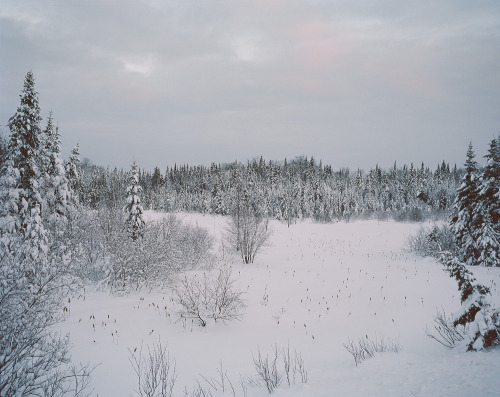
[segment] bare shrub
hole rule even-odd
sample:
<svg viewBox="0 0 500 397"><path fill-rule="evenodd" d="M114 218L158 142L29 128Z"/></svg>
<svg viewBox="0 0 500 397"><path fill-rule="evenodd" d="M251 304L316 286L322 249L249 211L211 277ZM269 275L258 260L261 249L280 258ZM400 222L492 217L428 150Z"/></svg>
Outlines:
<svg viewBox="0 0 500 397"><path fill-rule="evenodd" d="M184 397L205 397L224 396L228 395L234 397L240 396L240 390L243 397L248 396L248 384L266 388L269 394L279 387L285 377L289 386L298 382L307 383L307 372L301 354L295 351L292 356L289 345L281 349L276 343L269 354L262 355L259 347L257 355L253 357L254 366L257 373L257 377L240 376L240 384L241 390L236 388L220 361L216 376L208 376L200 375L201 379L195 379L195 385L189 392L187 387L184 387ZM175 359L171 359L165 346L160 341L143 353L142 344L139 351L130 352L129 360L133 367L138 379L138 386L137 393L142 397L172 397L174 393L174 387L177 377L175 363Z"/></svg>
<svg viewBox="0 0 500 397"><path fill-rule="evenodd" d="M258 350L257 357L253 357L254 365L255 369L259 378L262 383L267 389L270 394L280 385L283 375L283 371L278 368L278 363L280 352L276 344L272 347L271 358L268 354L264 357L262 356L259 347Z"/></svg>
<svg viewBox="0 0 500 397"><path fill-rule="evenodd" d="M15 396L61 396L66 395L87 396L91 371L87 366L72 366L70 359L70 344L68 338L52 331L60 319L60 303L76 286L75 281L71 274L71 264L65 263L56 255L49 254L44 263L26 263L23 259L1 251L0 259L0 395L8 397Z"/></svg>
<svg viewBox="0 0 500 397"><path fill-rule="evenodd" d="M238 205L236 210L230 217L226 231L226 241L239 252L244 263L253 263L255 257L260 250L267 245L271 232L268 226L268 219L264 217L257 211L253 210L249 205L242 206Z"/></svg>
<svg viewBox="0 0 500 397"><path fill-rule="evenodd" d="M296 351L291 356L289 344L284 348L279 348L276 343L272 348L271 353L264 356L261 353L260 348L258 348L257 355L253 357L254 365L257 375L257 380L253 382L266 388L270 394L280 385L284 377L288 385L295 384L298 378L303 383L307 383L308 377L307 371L301 354ZM283 362L283 367L279 364Z"/></svg>
<svg viewBox="0 0 500 397"><path fill-rule="evenodd" d="M213 395L209 387L205 387L203 386L198 382L197 386L193 389L191 393L189 393L186 388L184 392L184 397L213 397Z"/></svg>
<svg viewBox="0 0 500 397"><path fill-rule="evenodd" d="M435 340L445 346L449 348L453 348L458 343L464 340L466 335L468 335L468 329L462 325L458 324L457 326L454 326L454 322L452 318L446 315L446 314L443 308L441 311L438 310L434 319L433 323L434 333L426 329L426 333L430 338Z"/></svg>
<svg viewBox="0 0 500 397"><path fill-rule="evenodd" d="M137 376L138 384L137 393L142 397L172 397L175 384L177 377L175 359L171 359L166 346L163 345L159 339L158 342L153 344L151 349L148 345L147 352L143 352L143 348L142 344L137 356L135 352L130 352L131 356L129 360Z"/></svg>
<svg viewBox="0 0 500 397"><path fill-rule="evenodd" d="M185 274L180 280L179 284L175 290L176 300L180 307L178 314L181 318L194 318L198 320L203 327L207 325L207 320L212 319L217 322L219 320L224 322L236 319L240 319L243 315L243 309L246 307L242 298L243 292L235 288L235 281L232 277L232 273L231 268L223 267L216 271L199 273L189 276Z"/></svg>
<svg viewBox="0 0 500 397"><path fill-rule="evenodd" d="M370 340L367 336L360 338L356 341L349 339L348 338L348 342L343 345L346 349L353 357L356 366L367 359L373 357L375 353L392 352L398 352L400 349L399 341L395 340L387 342L382 338L377 338L374 340Z"/></svg>
<svg viewBox="0 0 500 397"><path fill-rule="evenodd" d="M206 383L210 388L216 392L221 392L223 395L227 391L231 391L232 396L236 396L236 392L234 387L232 383L223 367L222 363L221 361L218 370L217 368L218 377L211 377L209 378L202 375L201 376ZM199 381L197 386L200 386Z"/></svg>

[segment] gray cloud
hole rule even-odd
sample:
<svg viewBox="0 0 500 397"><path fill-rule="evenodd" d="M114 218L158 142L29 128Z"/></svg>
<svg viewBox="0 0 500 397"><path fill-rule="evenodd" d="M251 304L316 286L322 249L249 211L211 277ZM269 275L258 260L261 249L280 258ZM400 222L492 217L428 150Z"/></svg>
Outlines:
<svg viewBox="0 0 500 397"><path fill-rule="evenodd" d="M65 154L79 140L82 154L99 164L128 168L133 159L146 168L177 163L204 164L248 159L261 155L275 160L305 154L335 165L366 168L378 164L388 168L396 159L398 163L423 161L433 167L443 160L462 164L468 141L473 140L479 156L485 153L488 142L500 130L500 51L500 5L497 1L375 2L261 0L257 1L102 1L64 0L45 1L3 0L0 12L0 122L3 126L15 111L24 75L30 68L35 73L43 114L52 109L61 129Z"/></svg>

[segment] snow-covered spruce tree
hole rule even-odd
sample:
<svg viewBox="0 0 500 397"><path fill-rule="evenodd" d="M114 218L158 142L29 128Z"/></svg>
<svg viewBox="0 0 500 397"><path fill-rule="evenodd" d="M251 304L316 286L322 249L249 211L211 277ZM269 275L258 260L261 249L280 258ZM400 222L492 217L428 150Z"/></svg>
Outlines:
<svg viewBox="0 0 500 397"><path fill-rule="evenodd" d="M74 204L78 204L79 200L80 184L80 178L82 173L80 160L79 143L73 148L68 161L65 165L66 178L68 183L69 188L72 194L70 200Z"/></svg>
<svg viewBox="0 0 500 397"><path fill-rule="evenodd" d="M500 180L500 138L491 140L489 152L485 157L487 158L487 163L482 175L479 187L480 189L478 199L474 208L473 219L474 231L473 235L479 255L478 264L485 266L500 266L500 227L499 223L500 215L500 198L499 194Z"/></svg>
<svg viewBox="0 0 500 397"><path fill-rule="evenodd" d="M491 217L491 221L495 225L495 229L500 233L500 150L500 133L499 136L491 141L489 150L486 156L487 162L481 178L480 193L480 199L483 203L483 205Z"/></svg>
<svg viewBox="0 0 500 397"><path fill-rule="evenodd" d="M65 223L71 212L69 199L71 195L69 186L66 178L64 165L60 155L61 149L60 135L58 128L54 126L51 112L48 119L47 126L44 132L46 157L48 161L43 170L43 176L45 179L46 196L45 217L48 222L56 225L60 230L61 223Z"/></svg>
<svg viewBox="0 0 500 397"><path fill-rule="evenodd" d="M491 214L484 210L481 206L481 202L479 202L477 212L480 213L476 216L481 220L479 226L473 235L476 242L476 247L479 252L478 264L487 267L500 267L500 236L495 229L495 225L492 221Z"/></svg>
<svg viewBox="0 0 500 397"><path fill-rule="evenodd" d="M9 152L0 183L1 207L1 245L3 250L18 257L27 267L33 267L35 263L40 263L47 252L47 236L42 220L42 210L45 204L43 197L43 177L40 173L39 166L45 162L41 160L44 151L43 146L42 131L40 125L42 119L39 105L38 94L35 90L33 73L28 72L25 79L24 86L21 95L21 103L16 112L9 120L8 124L11 134L8 148ZM32 273L33 268L25 270Z"/></svg>
<svg viewBox="0 0 500 397"><path fill-rule="evenodd" d="M49 163L45 146L46 136L40 126L41 119L38 95L35 90L33 74L29 72L26 76L21 96L21 103L16 112L10 119L8 125L11 133L6 161L0 181L0 390L0 396L50 395L61 396L72 389L70 380L81 380L89 377L85 368L78 370L68 368L69 341L52 332L52 327L58 320L59 305L72 281L67 265L52 247L53 243L43 218L51 215L47 210L47 185L44 176Z"/></svg>
<svg viewBox="0 0 500 397"><path fill-rule="evenodd" d="M493 306L489 288L477 282L470 271L450 252L443 252L440 260L446 267L446 271L457 281L459 290L461 294L461 308L453 317L453 325L456 327L460 325L464 326L468 326L468 332L467 349L472 351L481 350L488 347L500 344L500 308Z"/></svg>
<svg viewBox="0 0 500 397"><path fill-rule="evenodd" d="M144 234L145 222L143 218L143 209L141 204L140 195L142 192L142 188L139 183L139 176L137 166L134 161L129 179L130 184L127 189L127 203L124 210L128 215L126 220L127 228L130 238L134 241L143 237Z"/></svg>
<svg viewBox="0 0 500 397"><path fill-rule="evenodd" d="M465 163L466 172L462 179L462 185L458 188L454 206L454 212L451 221L451 226L454 231L456 238L457 252L459 260L469 265L477 265L480 254L474 240L474 210L478 201L479 193L479 175L472 144L468 144L467 159Z"/></svg>

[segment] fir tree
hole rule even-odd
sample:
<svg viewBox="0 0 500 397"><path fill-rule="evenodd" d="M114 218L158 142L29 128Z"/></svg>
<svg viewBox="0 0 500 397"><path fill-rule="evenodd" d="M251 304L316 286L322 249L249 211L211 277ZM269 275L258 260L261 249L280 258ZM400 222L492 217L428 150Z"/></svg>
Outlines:
<svg viewBox="0 0 500 397"><path fill-rule="evenodd" d="M43 134L40 126L41 120L38 94L35 90L34 78L32 72L28 72L25 79L24 87L20 96L21 102L15 114L9 120L8 124L11 134L8 148L9 154L3 172L0 191L2 211L1 234L1 242L4 249L13 254L17 254L20 259L28 259L32 261L39 259L47 252L47 236L42 220L42 213L45 203L43 197L43 178L40 173L41 159L43 155Z"/></svg>
<svg viewBox="0 0 500 397"><path fill-rule="evenodd" d="M139 176L137 168L134 160L129 180L130 184L127 189L127 204L125 207L125 211L128 215L126 222L128 232L132 240L135 241L139 238L143 238L145 224L143 217L143 209L141 204L140 195L142 192L142 188L139 184Z"/></svg>
<svg viewBox="0 0 500 397"><path fill-rule="evenodd" d="M466 172L462 179L462 183L458 190L454 205L454 215L451 221L451 225L456 237L456 241L458 252L458 259L463 262L469 265L476 265L480 254L477 249L474 239L474 211L479 195L479 188L478 171L472 144L470 144L467 153L467 159L465 163Z"/></svg>

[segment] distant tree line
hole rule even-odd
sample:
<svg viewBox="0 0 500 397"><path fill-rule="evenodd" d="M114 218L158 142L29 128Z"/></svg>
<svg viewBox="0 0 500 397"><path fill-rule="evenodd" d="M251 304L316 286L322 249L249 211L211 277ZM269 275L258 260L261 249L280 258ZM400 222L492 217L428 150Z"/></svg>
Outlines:
<svg viewBox="0 0 500 397"><path fill-rule="evenodd" d="M213 164L209 167L184 165L167 168L163 174L157 166L153 171L139 170L139 182L143 190L142 202L145 209L169 212L183 211L226 215L231 214L244 202L260 215L290 223L297 219L312 218L320 222L358 218L393 218L400 221L418 221L441 214L448 214L453 204L464 171L450 166L444 162L433 171L422 163L418 168L412 164L399 167L395 164L390 170L384 170L377 166L366 172L361 170L351 171L347 167L334 172L331 166L316 162L314 158L298 157L290 161L266 161L262 158L245 163ZM82 176L78 188L81 203L91 208L102 206L121 206L126 193L128 173L117 169L111 170L84 163Z"/></svg>

